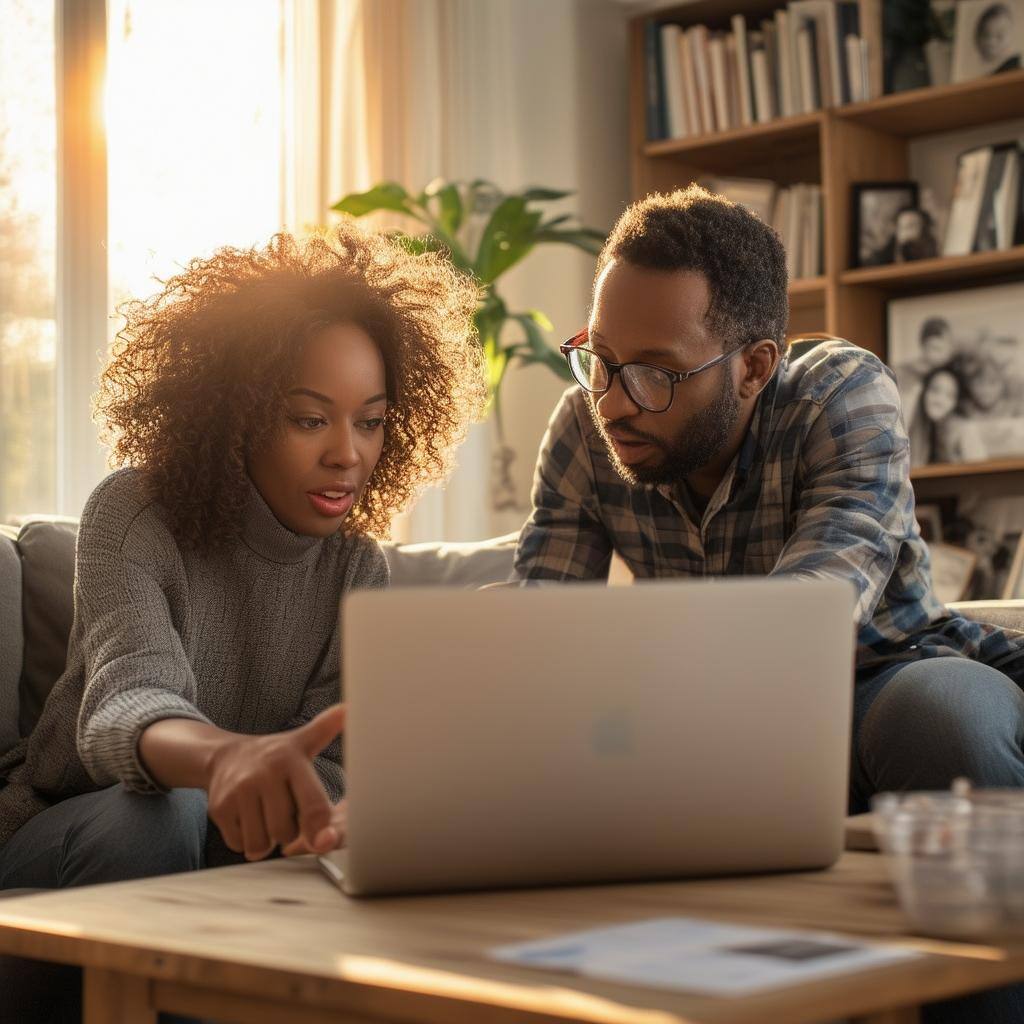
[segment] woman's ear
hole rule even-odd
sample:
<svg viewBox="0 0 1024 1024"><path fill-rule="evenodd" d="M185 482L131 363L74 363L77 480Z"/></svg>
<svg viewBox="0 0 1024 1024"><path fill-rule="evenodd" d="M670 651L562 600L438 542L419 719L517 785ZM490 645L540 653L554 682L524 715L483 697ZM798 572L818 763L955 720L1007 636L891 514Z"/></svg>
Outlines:
<svg viewBox="0 0 1024 1024"><path fill-rule="evenodd" d="M763 339L750 345L743 361L745 373L739 387L740 398L754 398L764 389L777 367L780 357L779 345L773 339Z"/></svg>

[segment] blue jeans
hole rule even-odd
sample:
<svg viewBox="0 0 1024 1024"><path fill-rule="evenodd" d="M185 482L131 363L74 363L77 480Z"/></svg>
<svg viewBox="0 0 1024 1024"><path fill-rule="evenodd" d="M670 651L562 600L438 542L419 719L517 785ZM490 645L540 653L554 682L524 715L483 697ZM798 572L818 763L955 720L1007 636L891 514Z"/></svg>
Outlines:
<svg viewBox="0 0 1024 1024"><path fill-rule="evenodd" d="M67 799L41 812L24 825L0 851L0 890L20 888L58 888L118 881L193 870L206 866L208 839L220 840L214 826L208 827L206 793L201 790L181 789L162 796L138 795L117 786ZM81 1019L81 971L77 968L0 956L0 990L4 995L0 1012L0 1022L67 1022ZM223 860L222 845L214 844L214 860ZM161 1015L165 1024L182 1019Z"/></svg>
<svg viewBox="0 0 1024 1024"><path fill-rule="evenodd" d="M978 787L1024 787L1024 697L1019 680L981 663L958 657L940 657L890 667L872 679L859 681L855 689L853 743L851 755L850 812L866 811L868 797L877 792L915 789L947 789L955 778L963 775ZM1024 1024L1024 985L1015 985L924 1007L921 1024Z"/></svg>

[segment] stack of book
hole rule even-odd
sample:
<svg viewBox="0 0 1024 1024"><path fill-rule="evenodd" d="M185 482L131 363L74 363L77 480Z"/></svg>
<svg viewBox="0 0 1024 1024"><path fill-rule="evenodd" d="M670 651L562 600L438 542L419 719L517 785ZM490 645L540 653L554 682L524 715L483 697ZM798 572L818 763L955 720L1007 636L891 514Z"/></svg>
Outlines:
<svg viewBox="0 0 1024 1024"><path fill-rule="evenodd" d="M731 18L731 31L713 31L701 24L684 29L679 24L648 22L645 29L645 56L647 99L647 136L650 141L687 138L878 97L882 86L881 0L794 0L754 26L742 14Z"/></svg>
<svg viewBox="0 0 1024 1024"><path fill-rule="evenodd" d="M724 196L734 202L747 208L775 230L785 247L790 280L819 276L824 272L822 233L823 201L821 185L801 183L782 188L768 179L718 177L705 180L703 184L711 191Z"/></svg>
<svg viewBox="0 0 1024 1024"><path fill-rule="evenodd" d="M943 256L955 256L984 251L1002 250L1024 243L1024 151L1015 140L1003 143L979 146L959 155L956 179L942 251Z"/></svg>

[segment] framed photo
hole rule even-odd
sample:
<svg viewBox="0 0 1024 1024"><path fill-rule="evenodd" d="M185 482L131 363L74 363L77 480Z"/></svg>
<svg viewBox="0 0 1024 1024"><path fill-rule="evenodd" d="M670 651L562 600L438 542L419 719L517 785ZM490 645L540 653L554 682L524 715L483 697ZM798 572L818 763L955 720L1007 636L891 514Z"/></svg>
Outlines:
<svg viewBox="0 0 1024 1024"><path fill-rule="evenodd" d="M970 590L971 582L976 562L976 555L969 550L945 543L929 545L933 588L936 597L944 604L965 600Z"/></svg>
<svg viewBox="0 0 1024 1024"><path fill-rule="evenodd" d="M1024 535L1022 535L1009 571L1002 596L1004 600L1024 599Z"/></svg>
<svg viewBox="0 0 1024 1024"><path fill-rule="evenodd" d="M952 76L953 82L961 82L1021 68L1024 49L1024 0L960 0L956 5Z"/></svg>
<svg viewBox="0 0 1024 1024"><path fill-rule="evenodd" d="M969 493L958 501L955 516L946 522L944 528L944 541L971 552L975 561L965 598L971 600L1001 600L1011 590L1024 583L1020 578L1021 547L1024 536L1024 497L983 497Z"/></svg>
<svg viewBox="0 0 1024 1024"><path fill-rule="evenodd" d="M1024 318L1024 281L1015 283L893 300L888 303L888 362L896 374L905 424L910 435L911 466L939 463L981 462L1024 455Z"/></svg>
<svg viewBox="0 0 1024 1024"><path fill-rule="evenodd" d="M897 219L901 211L916 208L918 204L918 187L916 181L898 182L864 182L851 185L852 217L852 238L851 265L855 267L889 264L896 260L896 242Z"/></svg>

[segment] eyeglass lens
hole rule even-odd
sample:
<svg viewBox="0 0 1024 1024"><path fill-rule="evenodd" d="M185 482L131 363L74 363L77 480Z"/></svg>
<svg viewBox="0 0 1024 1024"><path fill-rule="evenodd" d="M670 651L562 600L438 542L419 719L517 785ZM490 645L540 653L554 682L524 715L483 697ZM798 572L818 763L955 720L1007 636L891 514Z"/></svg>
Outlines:
<svg viewBox="0 0 1024 1024"><path fill-rule="evenodd" d="M625 388L632 400L646 410L654 412L664 411L671 403L673 391L673 382L670 376L660 369L639 364L627 364L620 370ZM569 363L574 377L583 388L594 393L603 393L610 385L610 373L603 358L587 349L577 348L570 353Z"/></svg>

